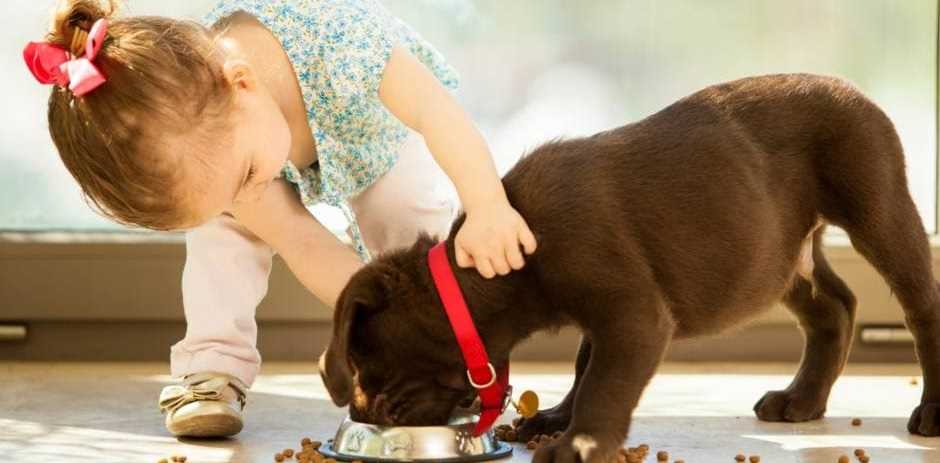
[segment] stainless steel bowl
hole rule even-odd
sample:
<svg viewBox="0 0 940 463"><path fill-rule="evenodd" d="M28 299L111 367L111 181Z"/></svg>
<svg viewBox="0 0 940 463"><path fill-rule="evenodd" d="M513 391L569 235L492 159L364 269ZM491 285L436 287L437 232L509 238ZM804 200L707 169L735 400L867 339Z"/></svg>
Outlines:
<svg viewBox="0 0 940 463"><path fill-rule="evenodd" d="M319 451L327 457L343 461L359 460L373 462L468 462L492 460L510 455L513 449L510 445L496 440L491 431L477 437L473 437L473 432L477 419L476 415L458 415L450 419L449 425L412 427L402 426L381 426L355 422L347 417L340 426L334 439L329 440Z"/></svg>

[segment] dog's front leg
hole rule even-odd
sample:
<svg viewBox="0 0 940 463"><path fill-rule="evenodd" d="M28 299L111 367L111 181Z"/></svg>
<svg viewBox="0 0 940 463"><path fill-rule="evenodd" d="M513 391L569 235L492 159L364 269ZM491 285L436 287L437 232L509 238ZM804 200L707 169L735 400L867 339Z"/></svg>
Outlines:
<svg viewBox="0 0 940 463"><path fill-rule="evenodd" d="M576 394L590 359L591 345L590 339L585 335L581 341L576 360L574 382L570 390L559 404L549 409L539 410L535 416L522 420L517 430L519 442L525 442L539 434L546 434L550 435L557 431L566 430L570 422Z"/></svg>
<svg viewBox="0 0 940 463"><path fill-rule="evenodd" d="M589 331L592 344L590 360L581 383L576 392L571 422L563 436L536 451L533 461L537 463L590 463L612 461L627 435L630 427L632 413L645 387L655 372L669 343L673 330L671 319L666 315L663 305L639 307L632 305L630 309L615 312L608 304L605 318L592 326Z"/></svg>

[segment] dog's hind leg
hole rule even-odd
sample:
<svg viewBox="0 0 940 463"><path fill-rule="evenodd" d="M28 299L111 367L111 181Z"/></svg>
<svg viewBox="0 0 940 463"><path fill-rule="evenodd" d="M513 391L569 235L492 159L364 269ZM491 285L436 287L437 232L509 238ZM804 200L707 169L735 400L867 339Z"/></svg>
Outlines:
<svg viewBox="0 0 940 463"><path fill-rule="evenodd" d="M928 241L913 202L904 188L901 192L896 194L892 200L886 200L883 208L872 210L869 216L861 218L858 223L850 223L845 225L854 246L883 276L904 309L906 323L914 337L917 356L924 374L924 387L920 404L913 412L908 424L908 430L912 433L927 436L940 436L940 295L932 270L932 261Z"/></svg>
<svg viewBox="0 0 940 463"><path fill-rule="evenodd" d="M539 434L552 434L557 431L564 431L570 423L574 399L586 368L590 359L591 345L590 339L586 335L582 337L576 360L574 382L571 388L562 401L552 408L539 411L533 418L523 419L517 429L518 441L525 442Z"/></svg>
<svg viewBox="0 0 940 463"><path fill-rule="evenodd" d="M921 220L907 187L903 149L891 123L877 108L868 108L856 122L820 156L819 171L821 191L819 203L823 216L846 230L854 246L883 276L903 308L907 325L914 337L916 351L924 376L924 387L920 404L914 411L908 423L909 432L926 436L940 436L940 294L932 269L932 261L928 239Z"/></svg>
<svg viewBox="0 0 940 463"><path fill-rule="evenodd" d="M825 411L830 389L842 370L847 357L852 338L856 303L854 296L842 280L833 272L821 250L822 227L814 233L812 248L812 263L809 275L798 274L783 301L785 305L797 318L805 338L805 345L800 367L791 384L784 390L767 392L753 408L760 420L799 422L820 418Z"/></svg>

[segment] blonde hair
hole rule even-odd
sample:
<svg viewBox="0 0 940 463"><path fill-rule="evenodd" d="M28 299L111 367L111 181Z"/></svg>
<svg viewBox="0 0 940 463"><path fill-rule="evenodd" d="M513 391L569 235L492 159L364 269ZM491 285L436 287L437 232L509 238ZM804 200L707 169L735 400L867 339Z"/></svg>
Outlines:
<svg viewBox="0 0 940 463"><path fill-rule="evenodd" d="M47 41L66 48L76 55L81 54L89 29L100 17L109 19L108 34L94 62L107 78L107 82L84 96L77 97L64 87L55 86L49 99L48 116L50 134L63 162L95 209L119 223L161 230L175 229L192 220L183 204L197 192L183 190L180 179L188 172L180 166L183 155L199 156L175 152L160 140L163 134L218 129L220 124L214 122L231 105L232 93L224 78L222 61L211 32L196 22L149 16L114 18L118 6L115 0L61 0L54 15Z"/></svg>

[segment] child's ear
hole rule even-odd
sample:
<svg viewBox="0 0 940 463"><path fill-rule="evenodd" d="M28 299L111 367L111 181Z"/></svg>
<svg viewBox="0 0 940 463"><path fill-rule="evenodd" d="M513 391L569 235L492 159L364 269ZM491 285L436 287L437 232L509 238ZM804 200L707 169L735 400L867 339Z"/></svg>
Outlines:
<svg viewBox="0 0 940 463"><path fill-rule="evenodd" d="M223 66L223 71L224 77L229 85L236 90L241 90L254 91L258 88L259 82L256 74L251 66L246 61L235 59L226 61Z"/></svg>

